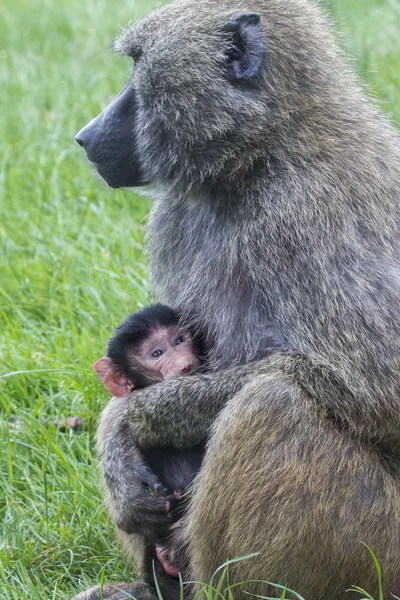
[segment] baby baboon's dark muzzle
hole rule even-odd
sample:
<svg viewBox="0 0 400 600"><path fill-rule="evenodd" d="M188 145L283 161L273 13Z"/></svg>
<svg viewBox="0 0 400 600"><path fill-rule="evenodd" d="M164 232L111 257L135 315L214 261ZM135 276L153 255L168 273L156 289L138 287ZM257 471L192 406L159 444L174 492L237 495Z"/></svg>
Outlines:
<svg viewBox="0 0 400 600"><path fill-rule="evenodd" d="M140 186L145 184L141 171L135 136L137 113L137 104L134 91L129 83L112 102L106 107L104 111L86 125L75 137L76 141L85 151L88 158L94 165L101 176L112 188Z"/></svg>

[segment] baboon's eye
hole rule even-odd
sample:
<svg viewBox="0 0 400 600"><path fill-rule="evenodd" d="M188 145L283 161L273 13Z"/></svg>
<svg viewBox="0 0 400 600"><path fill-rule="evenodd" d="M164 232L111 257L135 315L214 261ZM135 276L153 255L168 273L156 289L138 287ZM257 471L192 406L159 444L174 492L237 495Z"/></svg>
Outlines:
<svg viewBox="0 0 400 600"><path fill-rule="evenodd" d="M130 55L133 60L135 64L139 61L142 56L142 51L139 49L134 48L130 53Z"/></svg>
<svg viewBox="0 0 400 600"><path fill-rule="evenodd" d="M154 351L153 351L151 355L152 358L158 358L162 356L163 354L163 350L159 349L158 349Z"/></svg>

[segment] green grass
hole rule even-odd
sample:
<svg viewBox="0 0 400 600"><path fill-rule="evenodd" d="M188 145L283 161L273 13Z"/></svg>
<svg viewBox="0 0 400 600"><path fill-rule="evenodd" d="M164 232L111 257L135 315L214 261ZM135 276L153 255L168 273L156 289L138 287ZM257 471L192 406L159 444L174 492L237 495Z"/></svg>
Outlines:
<svg viewBox="0 0 400 600"><path fill-rule="evenodd" d="M122 556L103 509L93 450L94 422L108 398L90 369L94 360L102 355L109 333L125 314L149 302L142 248L143 226L151 203L124 192L112 192L93 174L73 138L75 133L111 99L127 79L131 63L113 55L109 47L120 26L145 13L150 6L145 0L110 2L103 0L2 0L0 7L0 477L0 594L1 600L70 598L73 593L97 581L102 571L107 581L122 580L135 575ZM330 4L344 43L353 55L356 68L364 75L387 112L400 122L400 0L332 0ZM70 435L43 425L43 418L72 415L88 417L91 430Z"/></svg>

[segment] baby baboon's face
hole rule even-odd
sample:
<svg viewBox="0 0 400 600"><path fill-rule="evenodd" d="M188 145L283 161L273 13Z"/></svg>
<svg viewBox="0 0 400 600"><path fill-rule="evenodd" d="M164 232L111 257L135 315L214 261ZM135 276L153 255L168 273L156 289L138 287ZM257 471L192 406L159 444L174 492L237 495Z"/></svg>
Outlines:
<svg viewBox="0 0 400 600"><path fill-rule="evenodd" d="M188 375L197 369L200 365L199 358L194 354L193 342L191 334L188 329L181 329L175 326L164 328L158 328L151 332L149 336L141 345L132 357L132 369L139 368L141 373L151 380L157 381L161 381L184 375Z"/></svg>

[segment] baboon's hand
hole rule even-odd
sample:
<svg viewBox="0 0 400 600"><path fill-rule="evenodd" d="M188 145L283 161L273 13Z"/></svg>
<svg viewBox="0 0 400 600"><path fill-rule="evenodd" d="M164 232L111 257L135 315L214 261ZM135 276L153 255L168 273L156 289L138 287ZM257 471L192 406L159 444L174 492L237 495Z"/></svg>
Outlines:
<svg viewBox="0 0 400 600"><path fill-rule="evenodd" d="M152 473L142 465L131 470L127 477L131 476L126 488L126 494L121 497L116 505L116 523L117 527L126 533L138 533L148 538L154 538L165 532L168 525L172 522L171 501L166 491L162 485Z"/></svg>

